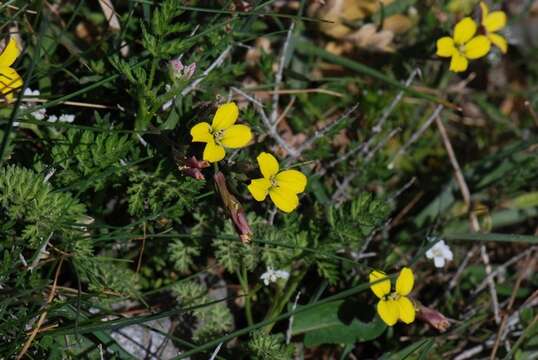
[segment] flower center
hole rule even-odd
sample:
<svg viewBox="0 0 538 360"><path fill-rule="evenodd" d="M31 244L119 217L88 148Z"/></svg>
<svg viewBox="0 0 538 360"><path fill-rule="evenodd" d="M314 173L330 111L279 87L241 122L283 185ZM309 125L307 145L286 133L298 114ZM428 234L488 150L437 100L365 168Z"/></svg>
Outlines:
<svg viewBox="0 0 538 360"><path fill-rule="evenodd" d="M211 130L211 134L213 135L214 139L217 144L221 145L220 142L224 134L224 130L216 130L218 131Z"/></svg>
<svg viewBox="0 0 538 360"><path fill-rule="evenodd" d="M276 179L275 180L275 176L273 176L270 178L271 188L273 188L278 187L278 183Z"/></svg>
<svg viewBox="0 0 538 360"><path fill-rule="evenodd" d="M390 300L397 301L400 297L400 295L395 292L392 292L392 293L386 296L386 300Z"/></svg>

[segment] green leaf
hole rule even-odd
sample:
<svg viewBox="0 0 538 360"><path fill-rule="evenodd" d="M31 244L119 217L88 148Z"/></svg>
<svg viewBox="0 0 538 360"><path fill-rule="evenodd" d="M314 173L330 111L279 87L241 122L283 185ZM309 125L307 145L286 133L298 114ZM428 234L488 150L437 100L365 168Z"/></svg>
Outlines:
<svg viewBox="0 0 538 360"><path fill-rule="evenodd" d="M292 332L294 335L301 334L306 334L304 342L307 347L313 347L322 344L352 344L358 341L367 341L375 339L385 331L386 326L377 316L369 321L363 321L356 316L364 316L364 309L371 308L373 313L373 308L355 301L347 301L339 301L328 303L296 315Z"/></svg>

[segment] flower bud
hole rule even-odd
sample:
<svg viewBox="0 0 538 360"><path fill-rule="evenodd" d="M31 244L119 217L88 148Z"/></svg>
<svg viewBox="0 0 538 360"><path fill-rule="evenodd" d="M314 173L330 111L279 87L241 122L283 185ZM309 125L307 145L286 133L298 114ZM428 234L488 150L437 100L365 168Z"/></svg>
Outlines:
<svg viewBox="0 0 538 360"><path fill-rule="evenodd" d="M214 176L215 183L224 205L242 242L245 244L250 242L252 236L252 232L247 220L244 209L238 200L229 191L226 184L226 180L222 172L217 172Z"/></svg>
<svg viewBox="0 0 538 360"><path fill-rule="evenodd" d="M449 328L450 324L449 320L441 313L437 310L426 307L421 304L417 303L418 307L417 318L427 323L434 328L440 332L445 332Z"/></svg>
<svg viewBox="0 0 538 360"><path fill-rule="evenodd" d="M205 168L209 166L208 162L203 160L201 161L197 160L195 156L191 156L191 157L184 160L184 164L180 165L179 168L184 174L193 178L197 180L204 180L205 178L201 170L201 169Z"/></svg>

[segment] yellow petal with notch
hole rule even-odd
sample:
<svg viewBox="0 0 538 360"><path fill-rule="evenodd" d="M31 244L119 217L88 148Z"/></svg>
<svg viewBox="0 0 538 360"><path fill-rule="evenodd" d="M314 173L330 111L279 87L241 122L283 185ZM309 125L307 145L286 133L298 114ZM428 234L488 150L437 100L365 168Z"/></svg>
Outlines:
<svg viewBox="0 0 538 360"><path fill-rule="evenodd" d="M396 292L402 296L406 296L410 293L413 288L414 284L414 276L412 271L409 267L405 267L401 270L396 282Z"/></svg>
<svg viewBox="0 0 538 360"><path fill-rule="evenodd" d="M279 187L284 188L295 193L300 193L304 191L307 183L307 179L305 175L299 171L295 170L287 170L280 172L276 175L275 179Z"/></svg>
<svg viewBox="0 0 538 360"><path fill-rule="evenodd" d="M207 143L204 149L203 156L203 160L205 160L214 163L212 162L217 162L223 159L225 155L225 151L223 147L219 145L218 145L212 140L208 142Z"/></svg>
<svg viewBox="0 0 538 360"><path fill-rule="evenodd" d="M259 163L260 170L263 176L268 179L277 174L279 170L279 165L277 160L271 153L263 152L258 155L257 159L258 165Z"/></svg>
<svg viewBox="0 0 538 360"><path fill-rule="evenodd" d="M470 17L466 17L457 23L454 29L454 35L453 37L455 44L460 45L467 43L475 34L477 29L477 25Z"/></svg>
<svg viewBox="0 0 538 360"><path fill-rule="evenodd" d="M250 142L252 138L252 134L250 128L245 125L232 125L232 126L224 130L222 137L220 141L225 147L230 148L239 148L244 147Z"/></svg>
<svg viewBox="0 0 538 360"><path fill-rule="evenodd" d="M489 32L495 32L505 27L506 25L507 19L506 14L502 11L495 11L490 13L484 18L483 19L482 24L488 33Z"/></svg>
<svg viewBox="0 0 538 360"><path fill-rule="evenodd" d="M470 40L465 46L465 56L469 59L477 59L486 55L489 51L491 47L491 43L489 39L485 36L479 35Z"/></svg>
<svg viewBox="0 0 538 360"><path fill-rule="evenodd" d="M384 278L386 278L385 280L377 282L377 283L370 285L371 289L378 298L382 298L390 293L391 288L391 284L390 279L385 276L387 276L383 271L373 270L369 275L369 282L372 283Z"/></svg>
<svg viewBox="0 0 538 360"><path fill-rule="evenodd" d="M399 309L399 319L405 323L408 324L412 323L415 319L415 308L412 302L408 297L402 296L397 301Z"/></svg>
<svg viewBox="0 0 538 360"><path fill-rule="evenodd" d="M468 66L468 60L461 53L457 52L455 52L451 58L450 67L449 69L454 72L462 72L466 70Z"/></svg>
<svg viewBox="0 0 538 360"><path fill-rule="evenodd" d="M17 44L14 38L10 38L9 42L8 43L0 56L0 67L8 67L12 65L15 61L18 56L19 56L20 52L17 46Z"/></svg>
<svg viewBox="0 0 538 360"><path fill-rule="evenodd" d="M248 187L247 187L249 191L256 201L263 201L266 197L268 195L268 191L271 185L270 181L269 180L264 178L259 178L261 179L253 179Z"/></svg>
<svg viewBox="0 0 538 360"><path fill-rule="evenodd" d="M442 57L450 57L457 51L454 45L454 42L452 38L448 37L443 37L437 40L437 50L436 55Z"/></svg>
<svg viewBox="0 0 538 360"><path fill-rule="evenodd" d="M211 130L211 126L206 122L202 122L197 124L191 128L190 133L192 137L192 141L195 142L206 142L214 141L213 136L210 132Z"/></svg>
<svg viewBox="0 0 538 360"><path fill-rule="evenodd" d="M508 46L506 39L502 36L498 34L490 34L492 33L488 34L488 38L494 45L498 47L503 54L507 52Z"/></svg>
<svg viewBox="0 0 538 360"><path fill-rule="evenodd" d="M291 212L297 208L299 204L299 200L297 194L284 188L278 187L274 187L269 190L269 195L271 199L277 208L287 213Z"/></svg>
<svg viewBox="0 0 538 360"><path fill-rule="evenodd" d="M219 106L216 112L211 125L213 129L217 131L226 129L232 126L236 121L238 117L239 111L238 107L234 102L230 102Z"/></svg>
<svg viewBox="0 0 538 360"><path fill-rule="evenodd" d="M377 305L377 311L381 319L389 326L393 326L398 321L399 317L399 307L398 303L394 300L380 300Z"/></svg>

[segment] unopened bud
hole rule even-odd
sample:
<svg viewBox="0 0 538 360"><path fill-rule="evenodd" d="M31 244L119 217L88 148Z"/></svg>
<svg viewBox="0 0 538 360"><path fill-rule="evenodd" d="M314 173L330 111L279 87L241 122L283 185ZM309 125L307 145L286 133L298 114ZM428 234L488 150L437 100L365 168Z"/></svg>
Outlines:
<svg viewBox="0 0 538 360"><path fill-rule="evenodd" d="M450 324L449 320L441 313L437 310L426 307L421 304L418 304L417 318L427 323L434 328L440 332L445 332L449 328Z"/></svg>
<svg viewBox="0 0 538 360"><path fill-rule="evenodd" d="M204 180L205 178L201 170L201 169L205 168L209 166L208 162L204 160L197 160L195 156L191 156L185 160L183 165L179 166L179 168L185 175L189 176L198 180Z"/></svg>
<svg viewBox="0 0 538 360"><path fill-rule="evenodd" d="M224 205L228 213L241 240L244 244L249 243L252 237L252 232L247 220L244 209L239 201L229 191L226 184L226 180L222 172L217 172L214 176L215 183Z"/></svg>

